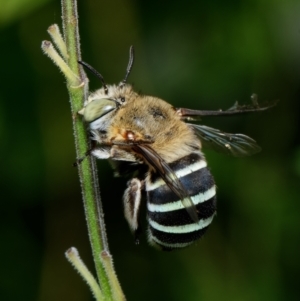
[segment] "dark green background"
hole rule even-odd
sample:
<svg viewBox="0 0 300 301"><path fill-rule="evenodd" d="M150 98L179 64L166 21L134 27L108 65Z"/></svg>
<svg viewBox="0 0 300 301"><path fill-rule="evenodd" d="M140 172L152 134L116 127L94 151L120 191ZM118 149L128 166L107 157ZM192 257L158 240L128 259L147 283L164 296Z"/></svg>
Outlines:
<svg viewBox="0 0 300 301"><path fill-rule="evenodd" d="M242 103L250 102L250 95L255 91L261 101L281 99L277 107L265 113L228 118L207 118L202 122L226 131L244 133L256 139L263 149L261 153L249 158L237 159L209 151L205 152L218 186L218 215L204 239L188 249L170 253L159 252L147 246L145 233L137 247L123 217L121 197L127 180L114 178L108 162L99 162L101 190L110 245L119 277L128 300L212 301L217 300L299 300L300 208L299 196L300 176L299 115L300 97L300 4L298 0L266 0L196 1L79 0L80 29L83 59L100 71L108 83L118 82L123 78L128 59L128 47L133 44L136 50L136 61L129 81L143 93L158 96L177 106L205 109L229 108L237 99ZM0 0L0 139L1 143L0 300L12 300L71 301L92 300L88 288L64 258L64 252L71 246L76 246L87 265L93 270L92 262L76 168L72 167L75 156L68 97L62 74L40 50L41 41L49 38L45 29L53 23L61 24L60 1L32 0ZM90 76L92 90L98 89L100 83L96 78Z"/></svg>

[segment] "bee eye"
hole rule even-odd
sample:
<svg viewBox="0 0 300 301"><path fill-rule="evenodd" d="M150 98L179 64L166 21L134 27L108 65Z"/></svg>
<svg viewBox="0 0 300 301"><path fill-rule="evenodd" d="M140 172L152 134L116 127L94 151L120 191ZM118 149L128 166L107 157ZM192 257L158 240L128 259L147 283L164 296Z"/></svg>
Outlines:
<svg viewBox="0 0 300 301"><path fill-rule="evenodd" d="M120 100L123 104L125 101L125 97L121 97Z"/></svg>
<svg viewBox="0 0 300 301"><path fill-rule="evenodd" d="M99 118L116 109L116 102L112 100L108 99L95 99L87 105L84 109L84 117L85 121L89 122L89 123Z"/></svg>

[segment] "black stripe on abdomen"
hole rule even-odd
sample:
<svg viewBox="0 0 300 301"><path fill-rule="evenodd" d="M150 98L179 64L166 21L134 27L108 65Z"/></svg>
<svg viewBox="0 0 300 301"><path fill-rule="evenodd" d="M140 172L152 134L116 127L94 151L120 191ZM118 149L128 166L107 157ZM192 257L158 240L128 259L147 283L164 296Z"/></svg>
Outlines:
<svg viewBox="0 0 300 301"><path fill-rule="evenodd" d="M148 211L149 233L149 242L152 244L168 250L184 247L190 244L195 240L201 237L211 222L216 212L216 194L214 181L212 176L201 153L193 153L175 162L169 164L174 171L194 203L196 207L199 219L198 223L193 222L187 211L183 206L181 201L178 197L157 174L150 174L146 182L146 187L148 199L147 206Z"/></svg>
<svg viewBox="0 0 300 301"><path fill-rule="evenodd" d="M163 250L168 251L170 251L174 249L179 248L185 247L191 244L195 241L202 237L203 234L207 231L208 227L208 226L204 228L197 231L181 234L176 234L163 232L155 229L149 229L150 232L151 230L151 235L152 239L151 243Z"/></svg>
<svg viewBox="0 0 300 301"><path fill-rule="evenodd" d="M148 218L155 221L161 225L170 226L179 226L193 223L190 216L185 208L177 210L164 212L150 211L148 209ZM213 197L208 200L204 202L197 205L196 206L197 211L199 220L208 218L214 214L216 210L216 199L217 198Z"/></svg>

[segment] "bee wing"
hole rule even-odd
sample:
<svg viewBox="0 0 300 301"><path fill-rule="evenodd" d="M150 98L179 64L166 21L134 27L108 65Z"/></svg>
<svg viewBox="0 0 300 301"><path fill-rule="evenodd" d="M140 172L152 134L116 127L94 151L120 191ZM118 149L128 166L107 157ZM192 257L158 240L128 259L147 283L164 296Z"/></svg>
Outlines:
<svg viewBox="0 0 300 301"><path fill-rule="evenodd" d="M221 152L238 157L249 156L259 152L261 149L259 145L253 139L248 136L241 134L234 134L222 132L220 130L213 128L207 126L194 124L189 124L194 128L195 132L200 139L204 146L210 147L215 150Z"/></svg>
<svg viewBox="0 0 300 301"><path fill-rule="evenodd" d="M134 145L132 148L133 150L143 156L152 167L158 172L161 177L169 187L181 200L183 205L186 209L192 220L197 223L199 220L197 213L197 210L193 202L185 189L173 170L170 167L149 145L145 145L139 144L141 145Z"/></svg>
<svg viewBox="0 0 300 301"><path fill-rule="evenodd" d="M251 97L252 101L252 104L248 105L241 105L237 102L236 101L232 107L228 109L223 111L223 110L212 111L208 110L196 110L184 108L178 108L176 109L177 113L181 118L183 120L195 120L199 119L204 116L228 116L241 114L245 114L255 112L261 112L269 109L277 105L278 101L279 100L276 100L260 106L257 101L257 95L253 94Z"/></svg>

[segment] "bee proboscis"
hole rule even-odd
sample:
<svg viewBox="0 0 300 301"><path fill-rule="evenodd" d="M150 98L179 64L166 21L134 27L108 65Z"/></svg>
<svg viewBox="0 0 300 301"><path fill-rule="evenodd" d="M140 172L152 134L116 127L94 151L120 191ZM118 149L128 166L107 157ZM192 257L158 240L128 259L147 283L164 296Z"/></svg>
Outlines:
<svg viewBox="0 0 300 301"><path fill-rule="evenodd" d="M181 108L175 108L170 104L159 98L140 94L134 91L132 86L127 83L127 79L132 68L134 57L133 47L130 47L130 57L125 77L118 85L106 85L102 75L85 62L79 62L98 76L103 84L101 88L90 94L83 108L80 112L89 126L91 138L97 143L89 152L98 159L111 159L117 175L131 174L132 178L128 183L123 198L124 214L131 230L137 235L140 229L139 220L139 214L143 190L147 195L148 240L150 244L164 250L169 250L186 247L202 236L212 221L216 213L216 186L202 151L202 145L207 145L231 155L238 156L245 156L257 153L261 150L254 139L242 134L232 134L223 132L207 126L186 122L196 120L201 116L231 115L252 112L263 111L272 106L258 107L255 95L253 98L253 105L245 106L240 106L236 103L233 107L225 111L204 111Z"/></svg>

